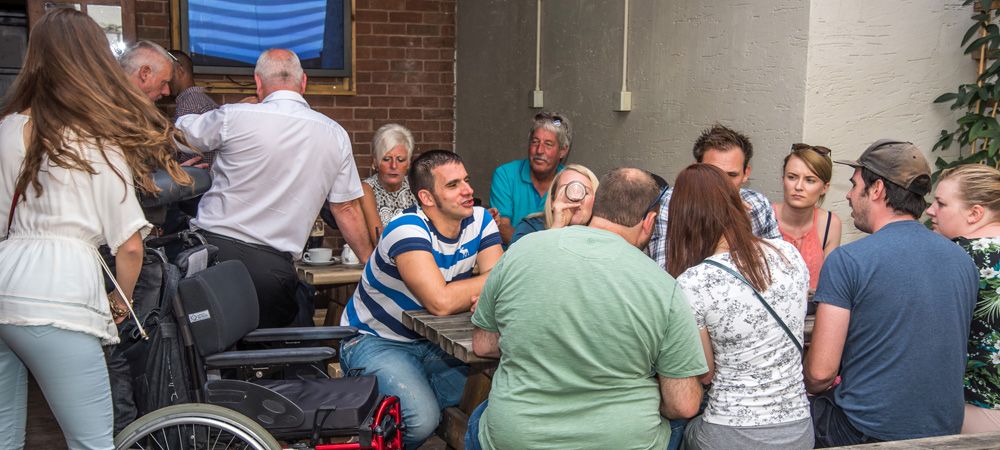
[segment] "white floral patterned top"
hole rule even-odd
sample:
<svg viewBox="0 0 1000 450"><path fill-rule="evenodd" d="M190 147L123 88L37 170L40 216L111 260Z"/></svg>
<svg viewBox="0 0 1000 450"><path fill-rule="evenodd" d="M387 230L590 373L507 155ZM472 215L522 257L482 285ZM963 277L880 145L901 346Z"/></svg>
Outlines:
<svg viewBox="0 0 1000 450"><path fill-rule="evenodd" d="M704 418L709 423L737 427L761 426L786 423L810 417L803 378L802 355L783 330L755 296L751 287L720 268L703 263L686 270L677 280L691 305L698 327L708 329L714 354L715 373ZM770 286L761 295L782 319L798 340L802 343L809 282L808 270L804 261L792 245L780 239L767 239L779 251L763 246L772 280ZM736 270L729 253L722 253L709 258Z"/></svg>
<svg viewBox="0 0 1000 450"><path fill-rule="evenodd" d="M375 196L376 204L380 218L384 226L389 224L392 218L400 214L403 210L416 204L416 200L411 191L407 179L404 178L400 188L394 192L387 191L379 182L377 173L361 181L371 187Z"/></svg>

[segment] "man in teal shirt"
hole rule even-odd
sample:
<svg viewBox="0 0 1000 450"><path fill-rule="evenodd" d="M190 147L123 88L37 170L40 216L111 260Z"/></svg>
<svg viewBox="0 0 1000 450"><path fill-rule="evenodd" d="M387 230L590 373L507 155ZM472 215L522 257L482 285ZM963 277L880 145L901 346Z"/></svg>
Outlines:
<svg viewBox="0 0 1000 450"><path fill-rule="evenodd" d="M497 223L504 245L509 244L516 226L525 216L542 210L546 194L557 172L563 168L562 164L569 152L571 140L570 122L566 118L558 113L541 112L535 116L529 142L529 158L512 161L502 165L496 169L492 177L490 197L490 211Z"/></svg>
<svg viewBox="0 0 1000 450"><path fill-rule="evenodd" d="M702 391L696 377L708 371L699 334L689 307L675 281L641 251L651 236L661 192L649 174L638 169L616 169L602 179L594 203L592 224L536 232L521 239L532 244L514 246L491 271L474 314L473 350L480 355L500 358L488 402L480 406L470 419L466 448L603 448L665 449L670 437L669 418L689 418L697 413Z"/></svg>

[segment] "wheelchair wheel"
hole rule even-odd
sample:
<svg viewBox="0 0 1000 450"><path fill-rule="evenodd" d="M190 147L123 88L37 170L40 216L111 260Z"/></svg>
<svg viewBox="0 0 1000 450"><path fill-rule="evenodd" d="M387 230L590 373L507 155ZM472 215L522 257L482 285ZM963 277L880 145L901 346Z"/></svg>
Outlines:
<svg viewBox="0 0 1000 450"><path fill-rule="evenodd" d="M151 449L164 450L209 450L234 449L279 450L283 447L260 425L244 415L229 409L209 404L177 404L154 411L136 420L115 437L115 450Z"/></svg>

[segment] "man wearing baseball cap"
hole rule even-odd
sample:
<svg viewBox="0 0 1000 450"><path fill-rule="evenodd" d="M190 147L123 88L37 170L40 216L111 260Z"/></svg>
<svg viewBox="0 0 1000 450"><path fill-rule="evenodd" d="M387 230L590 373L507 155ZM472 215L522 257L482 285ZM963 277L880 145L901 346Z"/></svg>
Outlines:
<svg viewBox="0 0 1000 450"><path fill-rule="evenodd" d="M930 168L922 152L910 142L879 140L866 149L856 161L836 161L854 168L851 191L847 195L855 228L872 235L835 249L824 263L815 297L818 304L815 326L805 364L805 379L808 391L814 394L812 409L817 448L879 441L908 439L960 433L963 417L963 379L970 322L976 299L978 272L968 255L952 242L931 231L917 221L927 205L923 197L930 191ZM843 381L831 388L838 374Z"/></svg>

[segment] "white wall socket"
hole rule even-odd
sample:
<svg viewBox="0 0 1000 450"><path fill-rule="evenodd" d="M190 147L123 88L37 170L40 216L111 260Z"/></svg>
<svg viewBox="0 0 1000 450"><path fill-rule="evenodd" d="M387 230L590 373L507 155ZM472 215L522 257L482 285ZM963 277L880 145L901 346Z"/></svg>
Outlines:
<svg viewBox="0 0 1000 450"><path fill-rule="evenodd" d="M532 93L532 108L544 108L543 94L543 90L534 90Z"/></svg>
<svg viewBox="0 0 1000 450"><path fill-rule="evenodd" d="M614 111L624 112L631 111L632 107L632 97L630 91L621 91L617 93L617 107Z"/></svg>

